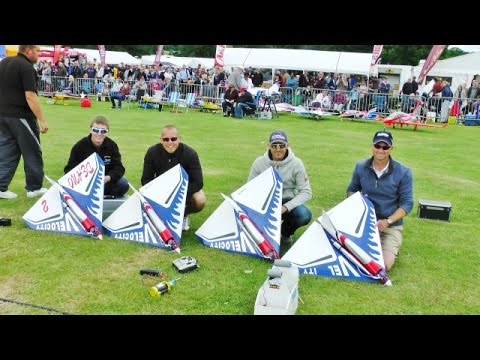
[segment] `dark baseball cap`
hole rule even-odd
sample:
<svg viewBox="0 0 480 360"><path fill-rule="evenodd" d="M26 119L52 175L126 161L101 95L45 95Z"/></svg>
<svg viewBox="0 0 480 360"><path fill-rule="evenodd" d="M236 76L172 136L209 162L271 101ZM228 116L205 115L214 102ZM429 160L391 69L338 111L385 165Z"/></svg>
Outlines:
<svg viewBox="0 0 480 360"><path fill-rule="evenodd" d="M371 143L375 144L379 142L384 142L389 145L393 145L393 136L389 131L383 130L381 131L377 131L374 136L373 138L373 142Z"/></svg>
<svg viewBox="0 0 480 360"><path fill-rule="evenodd" d="M269 144L276 143L288 143L287 136L285 132L280 130L276 130L271 133L269 139Z"/></svg>

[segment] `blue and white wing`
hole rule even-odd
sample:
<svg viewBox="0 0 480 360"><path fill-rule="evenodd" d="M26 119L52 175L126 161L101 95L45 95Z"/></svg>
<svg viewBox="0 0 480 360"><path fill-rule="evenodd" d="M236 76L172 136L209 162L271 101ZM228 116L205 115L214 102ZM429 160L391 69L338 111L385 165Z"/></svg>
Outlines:
<svg viewBox="0 0 480 360"><path fill-rule="evenodd" d="M63 188L72 198L81 209L86 213L88 217L92 219L99 230L102 226L103 206L104 185L105 167L103 161L97 153L92 153L90 156L58 180L58 182Z"/></svg>
<svg viewBox="0 0 480 360"><path fill-rule="evenodd" d="M280 242L282 181L278 173L273 168L269 168L233 193L232 198L246 215L250 218L275 250L279 253ZM243 226L238 213L229 201L225 200L195 233L201 243L205 246L256 257L265 258L265 256Z"/></svg>
<svg viewBox="0 0 480 360"><path fill-rule="evenodd" d="M179 245L182 233L182 224L184 215L188 185L188 175L181 165L179 164L174 167L137 190L142 194L171 232Z"/></svg>
<svg viewBox="0 0 480 360"><path fill-rule="evenodd" d="M179 245L180 243L183 217L185 208L187 188L188 188L188 175L181 165L177 165L142 187L138 190L172 234ZM116 238L140 243L162 248L171 249L166 247L159 234L152 223L147 214L138 195L135 192L104 221L103 226L107 235Z"/></svg>
<svg viewBox="0 0 480 360"><path fill-rule="evenodd" d="M102 159L95 153L94 153L61 178L58 183L72 198L75 202L95 224L100 230L103 205L103 189L104 167ZM27 226L35 230L54 232L86 236L91 237L91 234L84 229L78 218L65 203L61 194L57 186L51 186L47 192L31 207L23 217L23 219Z"/></svg>
<svg viewBox="0 0 480 360"><path fill-rule="evenodd" d="M322 228L320 216L316 221L312 223L302 235L282 258L298 265L300 274L306 274L362 281L378 282L349 260L335 245L335 241L331 235ZM357 192L337 205L327 212L336 228L365 251L379 264L384 267L383 258L378 231L376 227L376 217L374 208L372 203L359 192Z"/></svg>
<svg viewBox="0 0 480 360"><path fill-rule="evenodd" d="M161 238L158 232L149 220L147 215L143 208L141 200L137 194L133 194L122 204L103 222L103 226L105 234L113 238L135 242L142 244L163 248L167 248Z"/></svg>

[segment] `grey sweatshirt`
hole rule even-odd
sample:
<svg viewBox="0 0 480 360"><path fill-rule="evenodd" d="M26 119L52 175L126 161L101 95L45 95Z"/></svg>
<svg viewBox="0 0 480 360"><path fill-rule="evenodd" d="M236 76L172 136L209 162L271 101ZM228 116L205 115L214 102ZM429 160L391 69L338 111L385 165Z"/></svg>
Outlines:
<svg viewBox="0 0 480 360"><path fill-rule="evenodd" d="M274 161L269 156L269 149L261 156L256 159L252 165L248 179L250 181L271 166L280 173L283 183L283 205L290 211L294 208L308 201L312 196L312 192L307 174L302 160L296 157L295 156L291 148L289 148L285 158L280 161Z"/></svg>

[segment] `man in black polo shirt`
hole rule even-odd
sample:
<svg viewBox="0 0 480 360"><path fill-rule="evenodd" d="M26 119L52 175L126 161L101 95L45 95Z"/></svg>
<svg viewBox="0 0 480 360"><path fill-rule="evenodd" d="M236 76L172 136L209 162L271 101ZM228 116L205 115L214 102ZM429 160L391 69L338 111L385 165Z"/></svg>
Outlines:
<svg viewBox="0 0 480 360"><path fill-rule="evenodd" d="M181 137L178 129L173 125L167 125L163 127L159 143L149 147L145 156L141 180L141 184L144 185L166 172L178 164L182 166L188 175L188 184L185 209L182 230L186 231L190 229L190 222L188 215L192 213L198 213L203 209L206 203L206 197L203 191L203 172L197 152L189 146L181 142Z"/></svg>
<svg viewBox="0 0 480 360"><path fill-rule="evenodd" d="M42 188L44 175L44 166L40 141L40 133L48 132L48 127L41 110L37 94L37 74L32 64L38 61L39 45L20 45L17 56L3 59L0 64L0 198L11 199L18 195L8 190L9 186L17 168L21 156L23 157L27 195L29 197L39 196L45 193L48 189Z"/></svg>

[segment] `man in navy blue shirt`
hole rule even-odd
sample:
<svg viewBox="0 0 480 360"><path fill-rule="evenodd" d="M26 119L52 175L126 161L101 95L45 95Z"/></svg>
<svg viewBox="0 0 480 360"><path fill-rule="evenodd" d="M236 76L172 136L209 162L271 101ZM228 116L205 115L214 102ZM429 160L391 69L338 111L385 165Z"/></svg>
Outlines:
<svg viewBox="0 0 480 360"><path fill-rule="evenodd" d="M393 149L393 137L390 132L384 130L375 132L371 147L372 157L356 162L351 181L347 188L347 197L359 191L373 203L377 218L377 225L380 236L386 270L389 271L393 265L402 243L403 219L411 210L413 206L413 179L411 170L391 157Z"/></svg>

